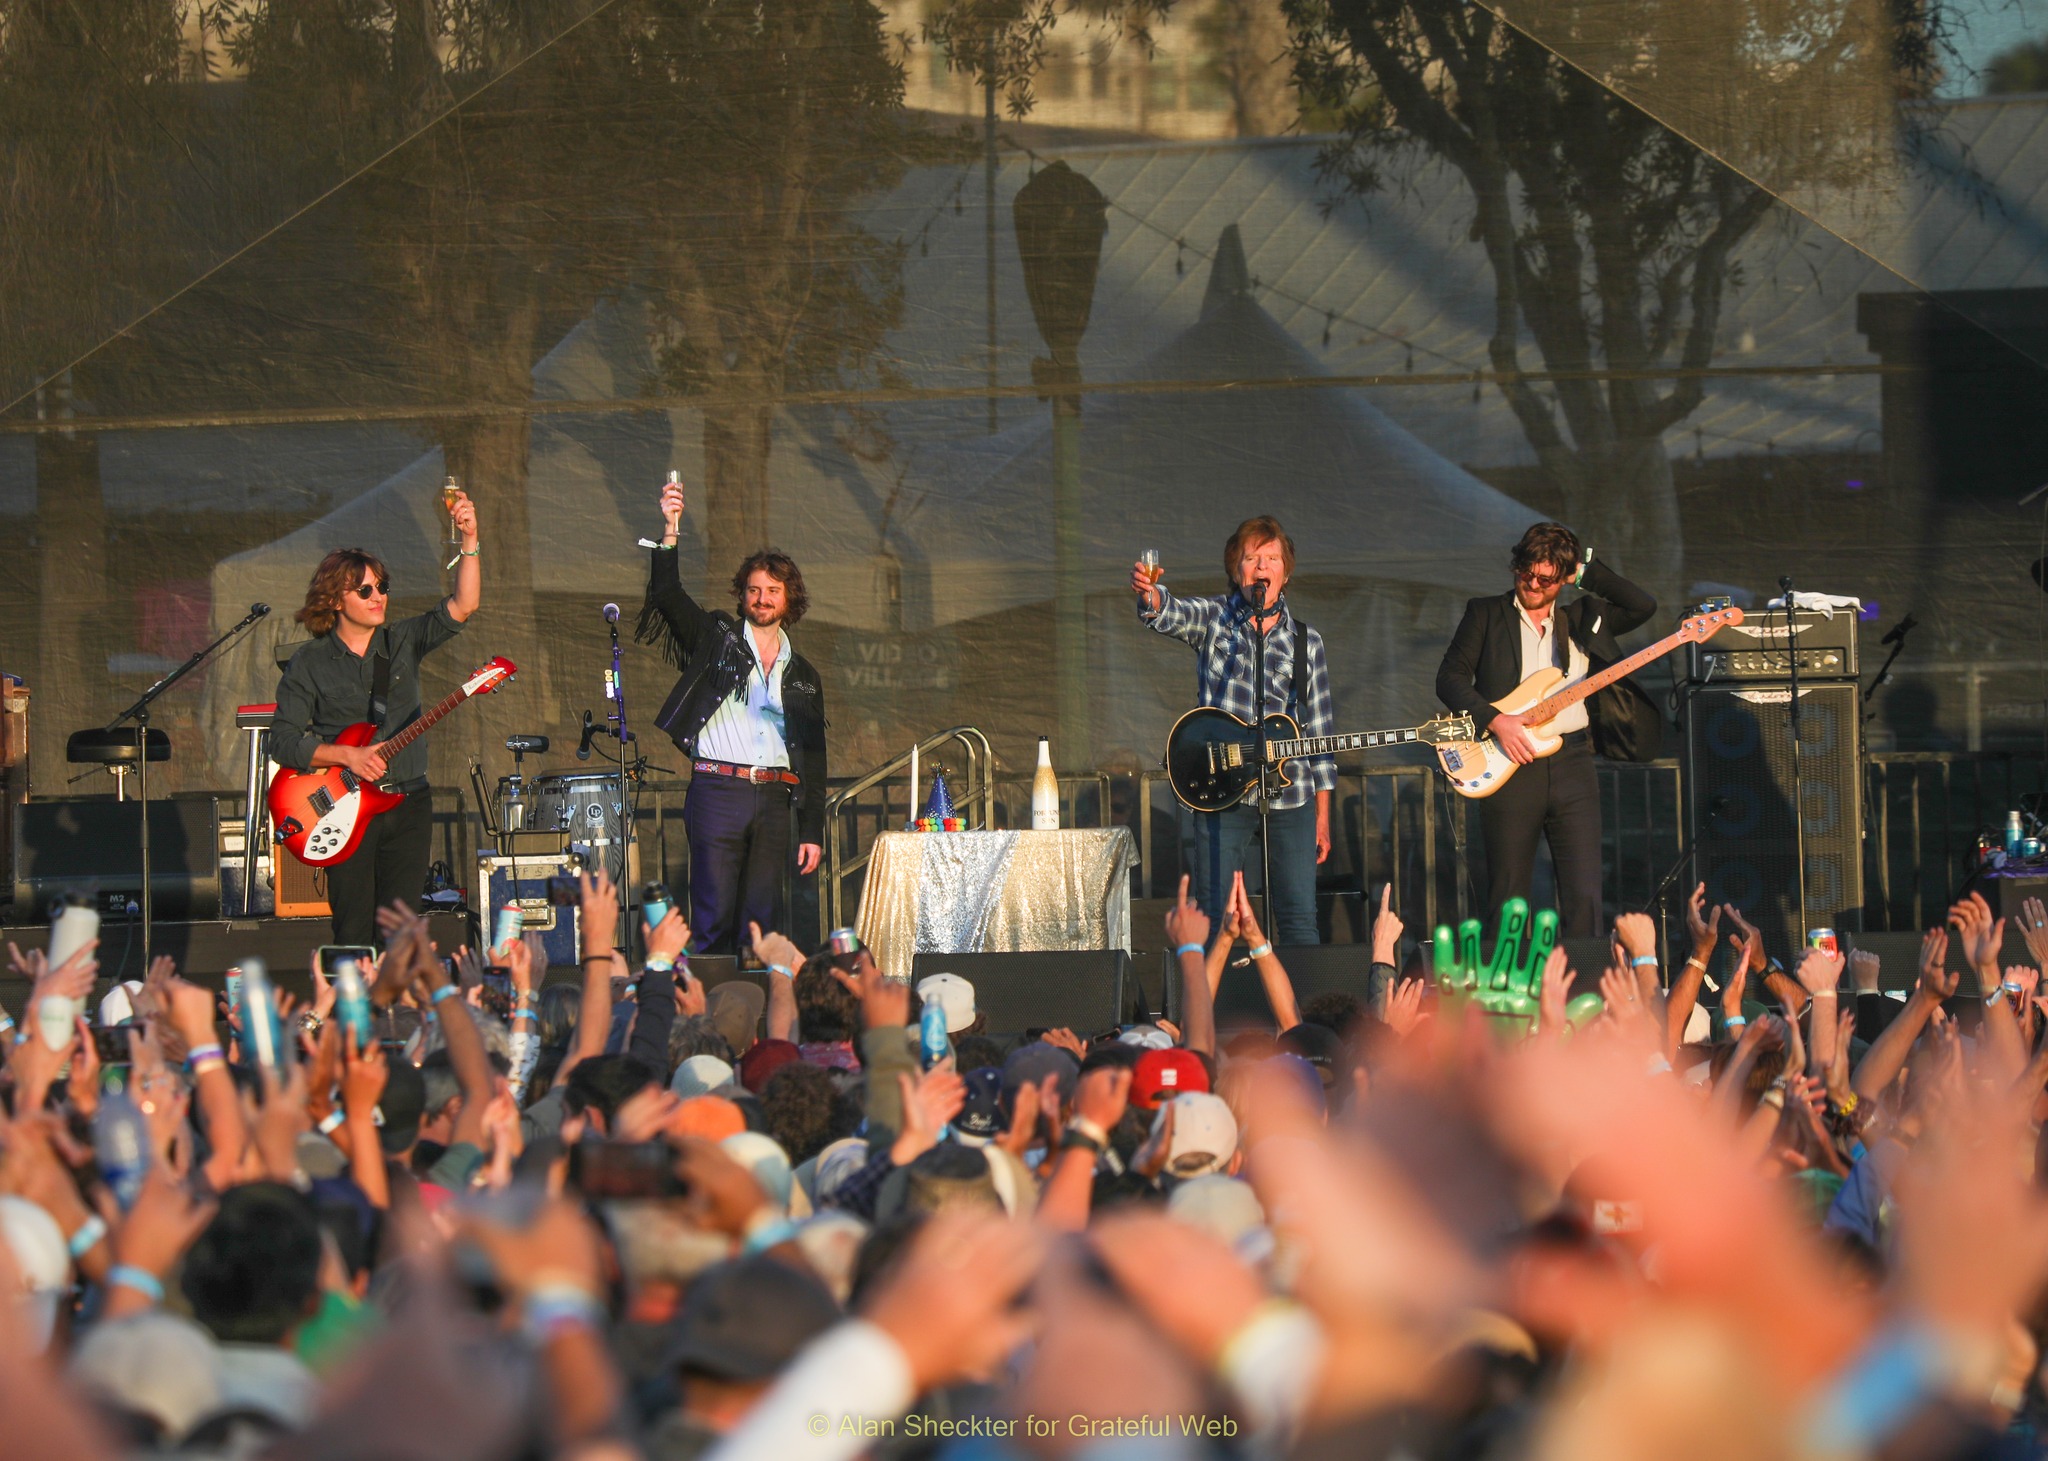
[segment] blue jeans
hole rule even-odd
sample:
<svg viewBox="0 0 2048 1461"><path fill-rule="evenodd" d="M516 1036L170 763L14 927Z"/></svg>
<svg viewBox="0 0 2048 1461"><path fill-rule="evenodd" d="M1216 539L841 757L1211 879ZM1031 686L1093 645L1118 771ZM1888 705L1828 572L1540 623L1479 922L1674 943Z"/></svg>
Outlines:
<svg viewBox="0 0 2048 1461"><path fill-rule="evenodd" d="M1259 818L1255 799L1218 813L1190 813L1183 833L1192 841L1187 864L1191 872L1190 896L1220 925L1235 873L1243 870L1248 891L1256 897L1262 886L1263 870L1259 844ZM1271 813L1268 820L1273 884L1270 926L1264 930L1273 943L1284 945L1319 944L1316 902L1317 873L1314 800L1299 807Z"/></svg>

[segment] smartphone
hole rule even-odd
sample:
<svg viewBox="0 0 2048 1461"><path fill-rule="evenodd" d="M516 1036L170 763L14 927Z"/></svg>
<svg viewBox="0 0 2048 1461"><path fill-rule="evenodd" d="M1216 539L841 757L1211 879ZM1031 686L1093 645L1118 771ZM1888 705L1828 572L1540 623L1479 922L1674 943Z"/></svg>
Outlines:
<svg viewBox="0 0 2048 1461"><path fill-rule="evenodd" d="M377 951L369 946L324 945L317 949L319 971L323 977L333 978L343 960L353 960L363 967L373 966L377 958Z"/></svg>
<svg viewBox="0 0 2048 1461"><path fill-rule="evenodd" d="M509 999L513 991L511 971L508 967L492 965L487 968L482 978L482 986L487 993L499 995Z"/></svg>
<svg viewBox="0 0 2048 1461"><path fill-rule="evenodd" d="M548 898L551 905L568 907L579 906L581 898L581 888L577 875L556 875L549 878L547 884Z"/></svg>
<svg viewBox="0 0 2048 1461"><path fill-rule="evenodd" d="M103 1066L125 1063L132 1059L129 1037L131 1031L140 1032L143 1027L138 1023L124 1023L112 1026L95 1027L93 1033L96 1055Z"/></svg>
<svg viewBox="0 0 2048 1461"><path fill-rule="evenodd" d="M570 1150L569 1182L587 1198L605 1200L676 1197L687 1194L689 1188L676 1171L674 1150L661 1141L630 1143L580 1143Z"/></svg>

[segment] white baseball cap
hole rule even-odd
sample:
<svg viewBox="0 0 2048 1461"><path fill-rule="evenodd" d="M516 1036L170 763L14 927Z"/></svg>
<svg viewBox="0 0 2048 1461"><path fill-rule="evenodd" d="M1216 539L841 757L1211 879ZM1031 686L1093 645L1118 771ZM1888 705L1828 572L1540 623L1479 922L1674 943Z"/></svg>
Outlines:
<svg viewBox="0 0 2048 1461"><path fill-rule="evenodd" d="M948 1034L956 1034L973 1024L976 1017L975 991L972 983L953 973L941 972L927 977L916 985L916 993L925 1004L938 1003L945 1012Z"/></svg>
<svg viewBox="0 0 2048 1461"><path fill-rule="evenodd" d="M1237 1124L1225 1099L1209 1092L1184 1092L1161 1104L1154 1121L1155 1133L1171 1108L1174 1124L1165 1170L1176 1177L1187 1178L1207 1176L1223 1172L1236 1150L1238 1138Z"/></svg>
<svg viewBox="0 0 2048 1461"><path fill-rule="evenodd" d="M732 1084L735 1069L727 1062L712 1055L698 1054L689 1057L679 1064L671 1077L670 1088L673 1093L683 1099L706 1094Z"/></svg>

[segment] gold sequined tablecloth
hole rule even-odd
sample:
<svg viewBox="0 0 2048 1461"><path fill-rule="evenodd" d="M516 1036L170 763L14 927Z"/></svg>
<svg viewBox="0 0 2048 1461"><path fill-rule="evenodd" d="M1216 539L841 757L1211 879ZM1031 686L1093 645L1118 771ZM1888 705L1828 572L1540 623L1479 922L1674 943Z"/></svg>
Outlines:
<svg viewBox="0 0 2048 1461"><path fill-rule="evenodd" d="M1130 948L1129 876L1138 859L1130 829L1119 828L882 834L868 868L856 929L884 972L907 980L915 953Z"/></svg>

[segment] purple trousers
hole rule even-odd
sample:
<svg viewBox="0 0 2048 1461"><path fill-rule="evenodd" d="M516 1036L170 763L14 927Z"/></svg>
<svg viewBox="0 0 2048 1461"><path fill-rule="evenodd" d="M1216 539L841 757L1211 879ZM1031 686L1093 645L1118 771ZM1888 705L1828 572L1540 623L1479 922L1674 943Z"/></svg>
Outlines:
<svg viewBox="0 0 2048 1461"><path fill-rule="evenodd" d="M764 931L783 931L788 879L792 871L792 787L776 783L755 784L716 775L699 774L690 781L684 812L690 849L691 949L700 954L731 954L746 942L748 922L758 922Z"/></svg>

